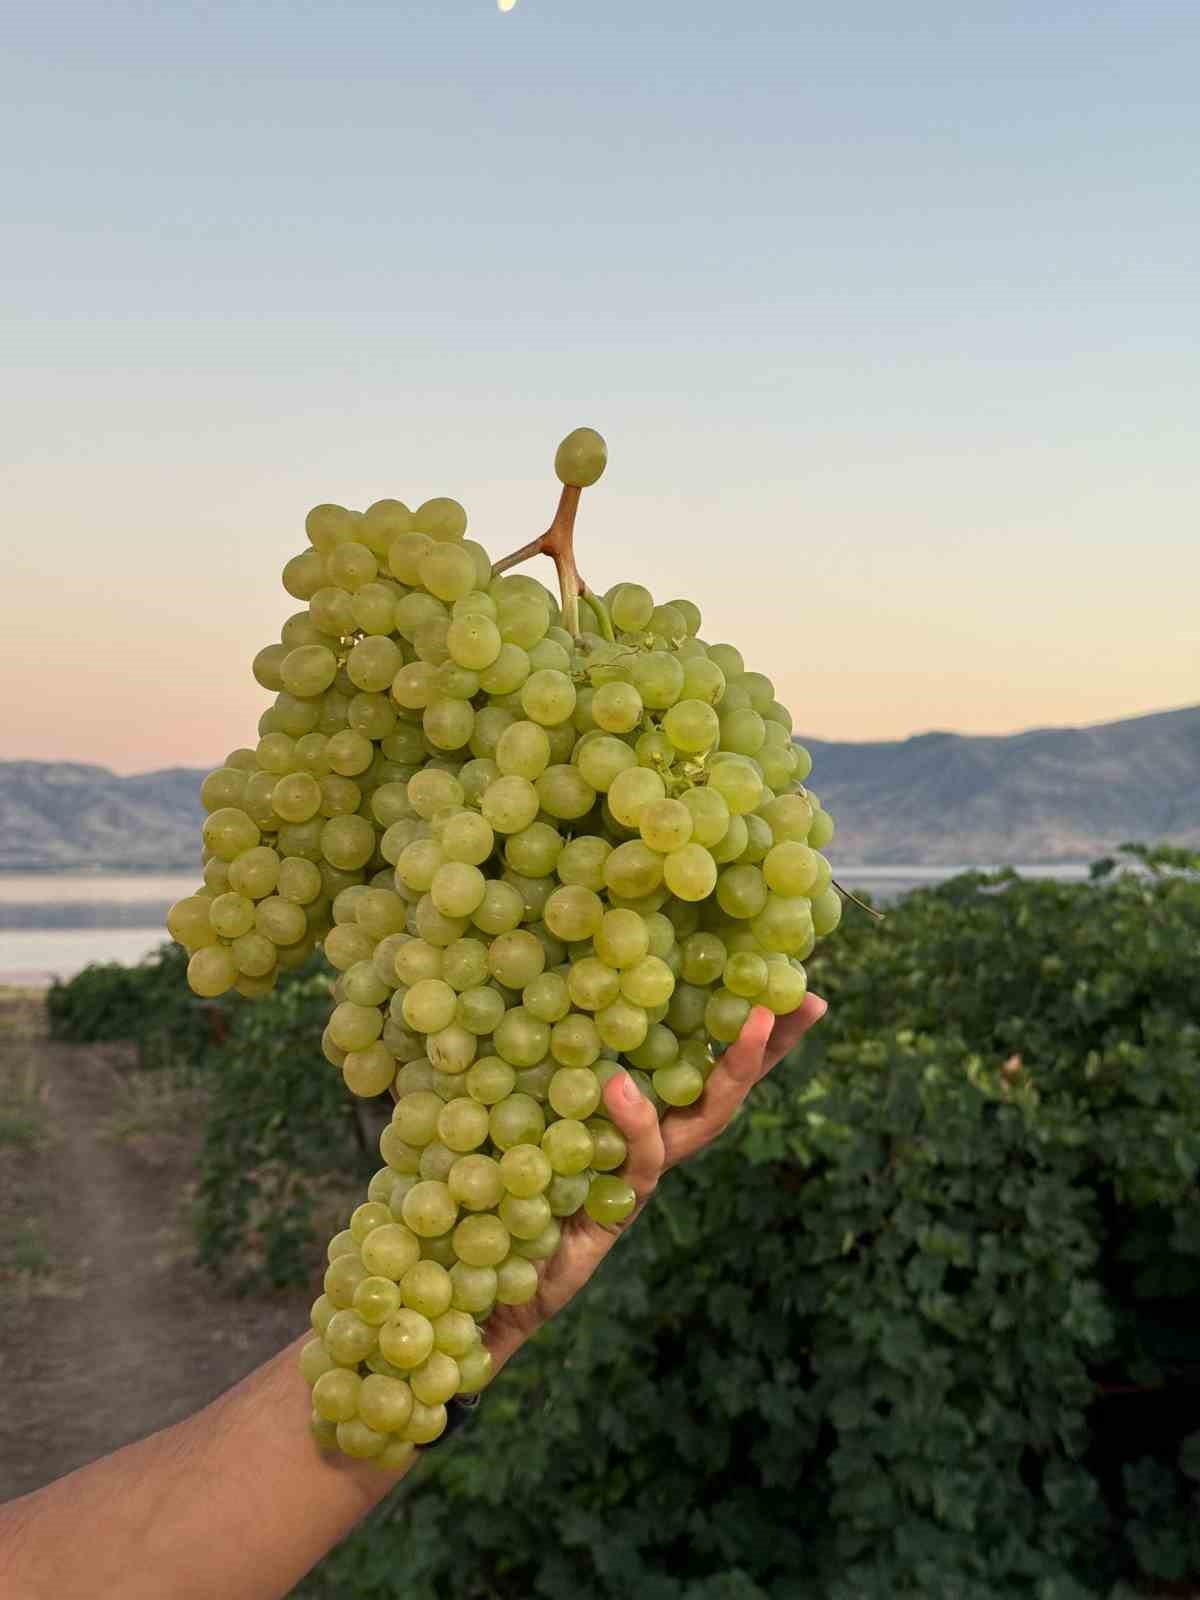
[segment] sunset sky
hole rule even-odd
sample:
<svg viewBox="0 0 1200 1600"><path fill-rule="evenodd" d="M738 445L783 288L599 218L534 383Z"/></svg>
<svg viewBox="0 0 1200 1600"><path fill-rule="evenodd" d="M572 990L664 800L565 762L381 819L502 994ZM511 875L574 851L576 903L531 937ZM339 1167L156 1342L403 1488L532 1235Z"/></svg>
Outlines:
<svg viewBox="0 0 1200 1600"><path fill-rule="evenodd" d="M1200 293L1200 11L1191 0L809 3L805 0L522 0L505 16L493 0L214 0L210 5L44 0L7 16L0 79L6 198L0 211L4 530L0 545L0 758L79 759L127 770L208 762L249 741L264 701L248 663L295 605L277 584L312 502L455 494L496 556L543 528L554 504L554 444L582 422L608 436L611 467L580 516L580 566L596 588L627 577L702 606L706 638L731 640L776 681L803 732L831 739L895 738L934 728L984 733L1108 720L1200 701Z"/></svg>

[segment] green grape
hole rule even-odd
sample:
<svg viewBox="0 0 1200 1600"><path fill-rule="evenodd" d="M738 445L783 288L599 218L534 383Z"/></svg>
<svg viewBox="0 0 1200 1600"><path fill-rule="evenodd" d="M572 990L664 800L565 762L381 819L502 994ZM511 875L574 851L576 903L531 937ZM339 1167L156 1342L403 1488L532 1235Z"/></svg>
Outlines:
<svg viewBox="0 0 1200 1600"><path fill-rule="evenodd" d="M327 1295L323 1294L314 1301L310 1314L310 1322L313 1329L318 1335L323 1336L324 1332L337 1308Z"/></svg>
<svg viewBox="0 0 1200 1600"><path fill-rule="evenodd" d="M422 1182L434 1182L445 1187L449 1174L459 1153L452 1150L441 1141L434 1139L421 1150L418 1168L419 1178ZM440 1234L431 1234L426 1237L426 1243L431 1239L437 1239ZM423 1255L427 1246L423 1243Z"/></svg>
<svg viewBox="0 0 1200 1600"><path fill-rule="evenodd" d="M390 1221L372 1229L361 1245L361 1263L365 1274L380 1276L396 1281L420 1258L420 1241L414 1232L400 1222Z"/></svg>
<svg viewBox="0 0 1200 1600"><path fill-rule="evenodd" d="M567 982L561 975L551 972L543 972L522 989L522 1004L525 1010L540 1021L552 1024L559 1021L568 1014L571 1004L571 997Z"/></svg>
<svg viewBox="0 0 1200 1600"><path fill-rule="evenodd" d="M518 776L531 782L539 777L550 763L550 740L545 730L538 722L530 720L517 720L506 727L497 742L494 758L501 774L507 776Z"/></svg>
<svg viewBox="0 0 1200 1600"><path fill-rule="evenodd" d="M392 1115L392 1126L400 1139L421 1149L437 1136L437 1121L442 1113L442 1100L431 1090L419 1090L405 1094L396 1102Z"/></svg>
<svg viewBox="0 0 1200 1600"><path fill-rule="evenodd" d="M378 1041L361 1051L348 1052L342 1067L344 1079L351 1092L363 1098L370 1098L387 1092L393 1081L396 1069L395 1059L385 1045Z"/></svg>
<svg viewBox="0 0 1200 1600"><path fill-rule="evenodd" d="M487 884L483 875L477 866L458 861L444 861L435 869L428 887L433 903L443 915L452 918L469 918L482 902Z"/></svg>
<svg viewBox="0 0 1200 1600"><path fill-rule="evenodd" d="M762 780L755 768L745 758L729 757L712 766L709 773L709 785L722 795L734 817L754 810L761 802L763 790Z"/></svg>
<svg viewBox="0 0 1200 1600"><path fill-rule="evenodd" d="M576 942L591 937L599 927L604 915L603 903L595 892L577 884L565 884L552 891L546 900L543 912L543 921L552 934L567 942Z"/></svg>
<svg viewBox="0 0 1200 1600"><path fill-rule="evenodd" d="M581 1120L565 1118L551 1124L541 1138L541 1147L555 1173L570 1176L581 1173L590 1166L594 1148L593 1138Z"/></svg>
<svg viewBox="0 0 1200 1600"><path fill-rule="evenodd" d="M377 1432L385 1434L401 1433L410 1420L413 1407L413 1395L407 1382L397 1377L371 1373L362 1380L357 1397L357 1414L363 1422Z"/></svg>
<svg viewBox="0 0 1200 1600"><path fill-rule="evenodd" d="M648 1008L666 1003L670 998L675 986L675 979L668 965L659 957L648 955L634 965L624 970L620 976L620 992L627 1000L632 1001L635 1007Z"/></svg>
<svg viewBox="0 0 1200 1600"><path fill-rule="evenodd" d="M423 978L414 983L403 998L403 1017L407 1025L420 1033L433 1033L449 1026L454 1020L457 1004L457 995L451 986L439 978ZM406 955L410 947L406 946L397 960Z"/></svg>
<svg viewBox="0 0 1200 1600"><path fill-rule="evenodd" d="M678 850L690 840L694 828L690 809L680 801L672 799L655 800L641 809L638 821L638 827L644 842L657 852L666 853Z"/></svg>
<svg viewBox="0 0 1200 1600"><path fill-rule="evenodd" d="M660 1023L652 1023L642 1044L627 1054L631 1065L649 1072L673 1063L679 1056L679 1043L673 1031Z"/></svg>
<svg viewBox="0 0 1200 1600"><path fill-rule="evenodd" d="M227 892L216 896L209 904L209 918L212 928L223 938L234 940L252 929L255 921L255 906L253 900L233 892Z"/></svg>
<svg viewBox="0 0 1200 1600"><path fill-rule="evenodd" d="M808 837L809 844L816 850L823 850L833 839L835 831L833 819L830 814L822 809L818 809L814 814Z"/></svg>
<svg viewBox="0 0 1200 1600"><path fill-rule="evenodd" d="M456 1016L459 1023L471 1033L478 1036L489 1036L501 1021L506 1008L503 996L491 985L481 985L467 990L460 994Z"/></svg>
<svg viewBox="0 0 1200 1600"><path fill-rule="evenodd" d="M377 1170L370 1181L367 1191L368 1200L389 1204L396 1176L391 1169L386 1166Z"/></svg>
<svg viewBox="0 0 1200 1600"><path fill-rule="evenodd" d="M722 872L718 881L716 891L717 902L727 915L740 919L755 918L767 903L768 890L761 871L756 867L749 865L734 865Z"/></svg>
<svg viewBox="0 0 1200 1600"><path fill-rule="evenodd" d="M328 1026L331 1038L338 1047L347 1051L363 1050L375 1042L382 1030L383 1020L379 1011L373 1006L362 1006L349 1002L342 1002L333 1009Z"/></svg>
<svg viewBox="0 0 1200 1600"><path fill-rule="evenodd" d="M684 678L684 667L675 654L657 649L634 657L629 669L630 680L641 696L646 707L663 711L673 705L680 699Z"/></svg>
<svg viewBox="0 0 1200 1600"><path fill-rule="evenodd" d="M464 1218L455 1228L453 1238L454 1248L459 1260L469 1266L482 1267L496 1267L508 1254L511 1234L499 1217L490 1213L478 1213Z"/></svg>
<svg viewBox="0 0 1200 1600"><path fill-rule="evenodd" d="M324 1373L336 1370L336 1365L326 1349L321 1337L306 1342L301 1351L300 1358L300 1367L302 1375L311 1388Z"/></svg>
<svg viewBox="0 0 1200 1600"><path fill-rule="evenodd" d="M425 1180L416 1184L405 1196L402 1209L404 1223L416 1234L423 1238L437 1237L449 1231L457 1218L458 1206L445 1183L433 1180Z"/></svg>
<svg viewBox="0 0 1200 1600"><path fill-rule="evenodd" d="M509 1192L501 1201L498 1208L499 1217L513 1239L531 1240L537 1238L545 1229L552 1219L548 1202L542 1193L520 1197Z"/></svg>
<svg viewBox="0 0 1200 1600"><path fill-rule="evenodd" d="M625 909L615 909L605 913L593 936L596 955L610 967L621 968L634 965L649 952L649 933L645 920L636 912Z"/></svg>
<svg viewBox="0 0 1200 1600"><path fill-rule="evenodd" d="M702 1094L705 1080L704 1075L696 1066L684 1062L680 1062L655 1071L653 1079L654 1091L665 1105L673 1107L685 1107L694 1103Z"/></svg>
<svg viewBox="0 0 1200 1600"><path fill-rule="evenodd" d="M662 857L638 839L628 841L616 847L605 861L605 882L612 895L627 899L636 899L652 892L663 881L664 865Z"/></svg>
<svg viewBox="0 0 1200 1600"><path fill-rule="evenodd" d="M573 1004L581 1010L594 1012L613 1002L620 992L621 980L617 970L608 966L596 957L585 957L573 963L567 977L568 990Z"/></svg>
<svg viewBox="0 0 1200 1600"><path fill-rule="evenodd" d="M631 765L614 777L607 791L609 808L618 822L629 828L638 828L643 810L665 799L665 786L659 774L646 767Z"/></svg>
<svg viewBox="0 0 1200 1600"><path fill-rule="evenodd" d="M504 849L504 855L509 867L521 875L534 878L547 876L554 871L564 843L561 835L547 823L535 822L519 832L508 836Z"/></svg>
<svg viewBox="0 0 1200 1600"><path fill-rule="evenodd" d="M195 949L189 960L187 970L187 981L193 992L200 996L208 998L216 997L228 991L240 977L234 956L228 949L215 945Z"/></svg>
<svg viewBox="0 0 1200 1600"><path fill-rule="evenodd" d="M512 1093L515 1084L516 1074L514 1068L497 1056L491 1055L475 1062L467 1072L464 1082L469 1095L483 1105L491 1107Z"/></svg>
<svg viewBox="0 0 1200 1600"><path fill-rule="evenodd" d="M520 1006L509 1010L494 1031L493 1042L495 1053L515 1067L520 1068L533 1066L544 1058L549 1048L550 1027Z"/></svg>
<svg viewBox="0 0 1200 1600"><path fill-rule="evenodd" d="M649 591L635 583L623 583L609 593L608 600L611 618L615 627L625 632L640 633L648 627L655 605Z"/></svg>
<svg viewBox="0 0 1200 1600"><path fill-rule="evenodd" d="M742 815L733 815L730 819L726 832L718 842L710 847L710 853L715 863L723 865L738 861L749 843L749 832L746 817Z"/></svg>
<svg viewBox="0 0 1200 1600"><path fill-rule="evenodd" d="M597 733L585 736L586 742L581 742L574 756L574 763L580 777L589 790L588 805L592 805L595 792L608 793L624 774L638 771L636 753L622 740L610 734ZM665 787L645 793L635 785L635 791L645 798L660 798L665 792Z"/></svg>
<svg viewBox="0 0 1200 1600"><path fill-rule="evenodd" d="M358 1243L351 1231L347 1228L334 1235L327 1246L327 1259L330 1263L341 1255L349 1254L354 1255L358 1254L359 1248Z"/></svg>
<svg viewBox="0 0 1200 1600"><path fill-rule="evenodd" d="M592 1168L597 1171L604 1172L612 1171L624 1165L627 1155L627 1146L624 1136L607 1118L596 1116L586 1121L586 1126L593 1139Z"/></svg>
<svg viewBox="0 0 1200 1600"><path fill-rule="evenodd" d="M812 902L805 896L787 897L771 893L762 910L751 922L751 929L762 948L769 952L792 954L801 950L814 935L815 927Z"/></svg>
<svg viewBox="0 0 1200 1600"><path fill-rule="evenodd" d="M361 1381L357 1373L342 1367L338 1367L318 1377L312 1389L312 1406L320 1417L328 1421L339 1423L353 1418L357 1413Z"/></svg>
<svg viewBox="0 0 1200 1600"><path fill-rule="evenodd" d="M489 1133L492 1144L502 1152L521 1144L539 1143L545 1128L545 1118L538 1101L526 1094L514 1093L491 1107L489 1122Z"/></svg>
<svg viewBox="0 0 1200 1600"><path fill-rule="evenodd" d="M422 1260L410 1267L404 1275L399 1285L389 1285L403 1301L404 1306L421 1314L432 1321L449 1309L452 1295L452 1285L448 1271L434 1261Z"/></svg>
<svg viewBox="0 0 1200 1600"><path fill-rule="evenodd" d="M625 1180L614 1176L600 1175L591 1180L587 1193L585 1204L588 1215L592 1220L606 1227L617 1226L631 1215L637 1205L637 1197L631 1185Z"/></svg>
<svg viewBox="0 0 1200 1600"><path fill-rule="evenodd" d="M589 709L594 725L608 733L621 734L629 732L638 726L644 713L641 696L632 684L615 681L603 684L595 690Z"/></svg>
<svg viewBox="0 0 1200 1600"><path fill-rule="evenodd" d="M478 1325L468 1313L450 1308L433 1320L435 1348L458 1361L479 1345ZM453 1294L453 1283L451 1279L451 1291Z"/></svg>
<svg viewBox="0 0 1200 1600"><path fill-rule="evenodd" d="M368 1328L377 1328L391 1317L401 1305L401 1295L396 1283L386 1276L378 1275L365 1277L356 1287L353 1300L353 1311L349 1313L338 1313L339 1316L356 1314Z"/></svg>
<svg viewBox="0 0 1200 1600"><path fill-rule="evenodd" d="M773 846L764 859L762 867L763 875L769 889L785 896L805 895L811 890L816 881L818 870L816 853L805 844L792 840L786 840Z"/></svg>
<svg viewBox="0 0 1200 1600"><path fill-rule="evenodd" d="M464 1096L450 1100L444 1105L437 1119L437 1132L439 1140L455 1153L466 1153L477 1149L488 1139L489 1125L489 1109L468 1097Z"/></svg>
<svg viewBox="0 0 1200 1600"><path fill-rule="evenodd" d="M504 1193L501 1167L492 1156L474 1153L461 1156L450 1169L446 1182L452 1197L467 1211L481 1211L495 1208ZM486 1115L486 1107L478 1106L480 1110Z"/></svg>
<svg viewBox="0 0 1200 1600"><path fill-rule="evenodd" d="M544 970L546 960L545 951L537 936L525 929L516 929L501 934L494 939L488 951L488 967L493 977L508 988L520 991Z"/></svg>
<svg viewBox="0 0 1200 1600"><path fill-rule="evenodd" d="M502 776L492 783L484 793L481 802L483 816L496 832L511 834L529 826L536 819L539 808L538 792L528 779L515 775Z"/></svg>
<svg viewBox="0 0 1200 1600"><path fill-rule="evenodd" d="M718 882L717 864L712 853L701 844L692 842L671 851L663 861L663 878L668 888L675 895L686 902L696 902L706 899Z"/></svg>
<svg viewBox="0 0 1200 1600"><path fill-rule="evenodd" d="M517 929L525 910L525 902L521 892L508 882L497 880L489 880L485 890L484 898L471 919L482 932L497 937Z"/></svg>
<svg viewBox="0 0 1200 1600"><path fill-rule="evenodd" d="M649 1025L649 1020L643 1008L622 997L595 1015L596 1027L603 1044L621 1053L637 1048L644 1041Z"/></svg>
<svg viewBox="0 0 1200 1600"><path fill-rule="evenodd" d="M573 1013L552 1026L550 1037L550 1052L555 1061L566 1067L589 1067L599 1056L602 1046L600 1035L592 1018L578 1013Z"/></svg>
<svg viewBox="0 0 1200 1600"><path fill-rule="evenodd" d="M459 1366L453 1358L435 1349L421 1366L411 1373L409 1381L414 1400L419 1404L430 1407L439 1407L457 1391L460 1379Z"/></svg>
<svg viewBox="0 0 1200 1600"><path fill-rule="evenodd" d="M684 663L684 674L680 703L698 702L714 708L721 700L726 690L725 675L714 661L703 655L696 655L688 658ZM713 738L717 733L717 729L713 728Z"/></svg>
<svg viewBox="0 0 1200 1600"><path fill-rule="evenodd" d="M217 936L210 919L212 901L203 895L193 895L184 898L172 905L167 914L166 924L172 938L189 950L195 950L216 945Z"/></svg>
<svg viewBox="0 0 1200 1600"><path fill-rule="evenodd" d="M549 1101L554 1110L562 1117L583 1121L595 1111L600 1102L600 1086L595 1074L586 1068L563 1068L556 1070L549 1087Z"/></svg>
<svg viewBox="0 0 1200 1600"><path fill-rule="evenodd" d="M475 1316L487 1312L494 1302L496 1293L496 1278L495 1269L491 1267L476 1267L460 1261L449 1269L452 1285L452 1308Z"/></svg>
<svg viewBox="0 0 1200 1600"><path fill-rule="evenodd" d="M419 1366L427 1359L433 1348L434 1339L433 1328L428 1318L416 1311L402 1306L379 1330L378 1341L380 1353L394 1366L407 1372Z"/></svg>
<svg viewBox="0 0 1200 1600"><path fill-rule="evenodd" d="M739 952L730 956L724 970L723 978L725 986L737 995L754 1000L761 995L767 984L769 972L767 961L760 955L749 952Z"/></svg>
<svg viewBox="0 0 1200 1600"><path fill-rule="evenodd" d="M840 922L842 915L842 899L835 889L827 888L811 900L811 910L813 931L818 937L823 937L834 931Z"/></svg>
<svg viewBox="0 0 1200 1600"><path fill-rule="evenodd" d="M797 1009L804 1001L807 991L807 975L802 967L794 966L787 962L771 961L768 965L768 975L765 991L759 999L778 1015L787 1014Z"/></svg>
<svg viewBox="0 0 1200 1600"><path fill-rule="evenodd" d="M573 821L585 816L594 804L596 792L578 769L568 764L554 762L536 781L536 790L541 807L549 815L562 820Z"/></svg>
<svg viewBox="0 0 1200 1600"><path fill-rule="evenodd" d="M526 1241L514 1238L510 1258L517 1256L532 1262L548 1260L555 1255L561 1242L562 1229L556 1217L552 1217L550 1223L535 1239ZM577 1182L579 1179L563 1179L562 1182ZM586 1175L582 1175L584 1184L588 1182Z"/></svg>
<svg viewBox="0 0 1200 1600"><path fill-rule="evenodd" d="M591 428L577 428L566 436L558 447L555 459L555 472L562 483L580 488L591 486L600 478L607 463L607 446L601 435Z"/></svg>
<svg viewBox="0 0 1200 1600"><path fill-rule="evenodd" d="M773 837L777 844L787 841L803 844L808 840L814 817L813 809L806 797L798 794L786 794L777 796L762 807L761 814L771 828Z"/></svg>
<svg viewBox="0 0 1200 1600"><path fill-rule="evenodd" d="M552 726L563 722L570 718L576 706L576 689L567 673L552 669L540 669L532 672L519 691L521 705L527 717L537 724Z"/></svg>
<svg viewBox="0 0 1200 1600"><path fill-rule="evenodd" d="M323 1281L324 1293L338 1310L352 1307L354 1292L358 1285L369 1274L359 1256L344 1255L338 1257L327 1266Z"/></svg>
<svg viewBox="0 0 1200 1600"><path fill-rule="evenodd" d="M323 885L320 871L316 864L302 857L288 856L279 863L277 881L278 894L284 900L303 906L310 905L322 895Z"/></svg>
<svg viewBox="0 0 1200 1600"><path fill-rule="evenodd" d="M751 1009L751 1002L722 987L711 995L707 1004L704 1018L705 1026L712 1037L723 1043L731 1043L738 1037Z"/></svg>
<svg viewBox="0 0 1200 1600"><path fill-rule="evenodd" d="M336 1441L338 1449L344 1454L355 1459L371 1460L380 1457L388 1441L386 1436L369 1427L362 1419L357 1417L349 1421L336 1424Z"/></svg>
<svg viewBox="0 0 1200 1600"><path fill-rule="evenodd" d="M722 730L716 713L705 699L680 699L666 711L662 724L663 731L675 749L690 754L702 753L715 745Z"/></svg>
<svg viewBox="0 0 1200 1600"><path fill-rule="evenodd" d="M547 1157L538 1145L531 1143L512 1145L501 1157L498 1170L503 1189L510 1195L521 1198L544 1194L553 1178L553 1170Z"/></svg>
<svg viewBox="0 0 1200 1600"><path fill-rule="evenodd" d="M468 523L467 513L460 503L450 497L434 497L418 506L412 517L413 526L434 541L456 541L463 539Z"/></svg>

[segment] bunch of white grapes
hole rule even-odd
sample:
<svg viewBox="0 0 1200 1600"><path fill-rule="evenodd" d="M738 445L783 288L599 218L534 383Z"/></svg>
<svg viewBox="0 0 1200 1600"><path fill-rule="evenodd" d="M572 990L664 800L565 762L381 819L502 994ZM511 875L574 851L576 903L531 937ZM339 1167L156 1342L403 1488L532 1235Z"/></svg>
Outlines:
<svg viewBox="0 0 1200 1600"><path fill-rule="evenodd" d="M187 977L196 994L261 996L319 945L338 975L322 1047L353 1093L396 1100L367 1197L334 1240L302 1367L311 1386L318 1441L391 1468L445 1428L447 1400L485 1385L492 1365L479 1331L494 1307L528 1302L569 1218L579 1210L611 1225L633 1209L622 1134L604 1114L601 1087L621 1063L660 1111L696 1102L715 1061L712 1045L734 1041L754 1004L790 1013L806 996L805 957L839 922L842 905L823 854L834 824L804 783L811 765L767 676L748 670L737 648L700 639L701 612L684 598L659 604L636 582L578 601L579 635L560 626L566 612L539 581L494 569L456 501L438 497L416 508L385 499L360 512L324 503L306 517L309 547L285 564L283 585L303 606L253 661L254 677L276 697L260 721L257 746L237 750L202 783L204 886L169 911L168 930L191 953ZM580 428L561 444L555 465L568 494L597 481L607 457L600 435Z"/></svg>

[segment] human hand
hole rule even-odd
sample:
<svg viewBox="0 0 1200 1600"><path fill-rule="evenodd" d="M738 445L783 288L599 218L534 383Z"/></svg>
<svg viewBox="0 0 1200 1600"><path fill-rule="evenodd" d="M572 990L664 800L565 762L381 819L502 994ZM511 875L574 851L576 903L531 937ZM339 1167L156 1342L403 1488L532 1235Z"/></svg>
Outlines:
<svg viewBox="0 0 1200 1600"><path fill-rule="evenodd" d="M498 1369L536 1330L575 1296L651 1198L662 1174L721 1135L751 1088L766 1075L823 1016L828 1003L811 993L795 1012L776 1018L766 1007L753 1008L737 1041L726 1050L710 1075L701 1098L689 1108L669 1110L662 1122L625 1071L617 1072L603 1088L606 1111L628 1142L628 1157L620 1173L632 1186L638 1201L628 1218L613 1228L596 1223L583 1209L563 1224L561 1246L543 1268L536 1297L520 1306L498 1306L485 1326L485 1340Z"/></svg>

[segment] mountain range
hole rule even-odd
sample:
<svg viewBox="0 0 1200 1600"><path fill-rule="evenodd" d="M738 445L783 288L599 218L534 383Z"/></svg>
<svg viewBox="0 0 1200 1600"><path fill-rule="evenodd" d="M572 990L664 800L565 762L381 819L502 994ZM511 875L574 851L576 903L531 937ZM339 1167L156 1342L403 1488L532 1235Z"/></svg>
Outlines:
<svg viewBox="0 0 1200 1600"><path fill-rule="evenodd" d="M800 738L814 757L811 785L837 820L837 835L831 849L838 864L986 865L1087 861L1130 839L1200 847L1200 710L1197 706L1081 728L1049 728L993 737L931 732L892 742L852 743ZM175 768L121 777L101 767L67 762L0 761L0 871L83 870L123 871L188 869L196 865L202 812L197 793L204 769Z"/></svg>

